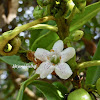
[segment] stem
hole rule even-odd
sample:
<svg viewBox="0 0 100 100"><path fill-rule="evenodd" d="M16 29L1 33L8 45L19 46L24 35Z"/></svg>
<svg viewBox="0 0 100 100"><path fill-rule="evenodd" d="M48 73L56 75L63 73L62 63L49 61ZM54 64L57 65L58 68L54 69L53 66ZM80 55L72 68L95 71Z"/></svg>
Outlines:
<svg viewBox="0 0 100 100"><path fill-rule="evenodd" d="M45 24L38 24L36 25L31 27L27 30L29 30L42 29L47 29L57 32L58 30L59 29L55 26L53 26Z"/></svg>
<svg viewBox="0 0 100 100"><path fill-rule="evenodd" d="M25 81L25 86L27 86L40 76L39 74L36 74L34 75Z"/></svg>
<svg viewBox="0 0 100 100"><path fill-rule="evenodd" d="M94 66L100 66L100 60L93 60L95 61L90 61L84 62L80 64L78 64L77 68L80 69L89 67Z"/></svg>

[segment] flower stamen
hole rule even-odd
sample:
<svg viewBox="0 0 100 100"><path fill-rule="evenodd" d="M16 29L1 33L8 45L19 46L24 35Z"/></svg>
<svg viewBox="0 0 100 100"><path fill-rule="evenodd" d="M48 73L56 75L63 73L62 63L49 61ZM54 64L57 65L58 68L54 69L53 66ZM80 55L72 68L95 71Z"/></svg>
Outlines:
<svg viewBox="0 0 100 100"><path fill-rule="evenodd" d="M54 52L53 48L52 50L51 48L50 52Z"/></svg>

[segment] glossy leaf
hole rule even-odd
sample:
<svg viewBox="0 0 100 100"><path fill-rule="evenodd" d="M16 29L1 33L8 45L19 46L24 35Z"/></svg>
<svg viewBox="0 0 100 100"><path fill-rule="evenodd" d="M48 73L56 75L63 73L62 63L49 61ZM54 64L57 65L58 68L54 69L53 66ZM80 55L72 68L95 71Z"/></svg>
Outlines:
<svg viewBox="0 0 100 100"><path fill-rule="evenodd" d="M27 63L22 62L19 56L14 55L12 56L4 56L0 57L0 61L1 60L10 65L16 65L14 64L19 65L25 65Z"/></svg>
<svg viewBox="0 0 100 100"><path fill-rule="evenodd" d="M100 10L100 2L96 2L98 3L94 3L86 7L84 12L80 13L75 15L71 23L70 30L71 32L74 31L78 29L88 21L94 17L95 15L96 17L96 15Z"/></svg>
<svg viewBox="0 0 100 100"><path fill-rule="evenodd" d="M54 32L51 31L46 34L38 38L33 44L31 48L32 51L33 49L33 51L37 49L38 48L44 48L48 50L50 50L55 42L59 39L58 35Z"/></svg>
<svg viewBox="0 0 100 100"><path fill-rule="evenodd" d="M62 83L58 82L54 82L53 84L56 88L57 86L57 88L61 93L61 94L64 98L65 94L69 93L68 92L67 89Z"/></svg>
<svg viewBox="0 0 100 100"><path fill-rule="evenodd" d="M95 84L98 79L100 76L100 66L95 66L88 68L88 69L86 73L86 84ZM95 53L93 57L93 60L100 60L100 41L99 41L96 52Z"/></svg>
<svg viewBox="0 0 100 100"><path fill-rule="evenodd" d="M30 41L30 49L31 47L34 42L40 35L41 29L37 29L39 30L30 30L31 37L29 41Z"/></svg>
<svg viewBox="0 0 100 100"><path fill-rule="evenodd" d="M43 93L47 100L61 100L60 96L58 95L57 90L52 84L45 82L37 80L33 82L33 86L34 84L37 88L38 89Z"/></svg>
<svg viewBox="0 0 100 100"><path fill-rule="evenodd" d="M35 86L36 86L36 88L40 90L44 95L47 99L48 100L61 100L61 99L58 93L57 92L57 88L53 86L53 85L46 82L41 81L37 80L36 80L32 83L32 79L31 82L30 81L30 79L29 79L25 81L21 84L21 87L18 93L17 98L16 100L23 100L23 96L24 90L27 85L27 83L31 83Z"/></svg>

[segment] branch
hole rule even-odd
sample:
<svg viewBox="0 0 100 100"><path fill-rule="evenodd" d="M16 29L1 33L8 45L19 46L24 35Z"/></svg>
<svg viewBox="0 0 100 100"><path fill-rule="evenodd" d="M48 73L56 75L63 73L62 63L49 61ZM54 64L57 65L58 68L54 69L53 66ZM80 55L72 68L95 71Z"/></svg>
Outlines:
<svg viewBox="0 0 100 100"><path fill-rule="evenodd" d="M26 30L31 27L41 23L45 22L49 20L55 20L53 16L48 16L46 17L45 17L35 20L34 21L21 26L15 28L14 30L15 32L14 31L15 35L17 31L17 36L18 34L19 33Z"/></svg>
<svg viewBox="0 0 100 100"><path fill-rule="evenodd" d="M96 66L100 66L100 60L93 60L95 61L90 61L84 62L80 64L78 64L77 69L88 68L86 67Z"/></svg>
<svg viewBox="0 0 100 100"><path fill-rule="evenodd" d="M49 29L49 30L57 32L58 30L59 29L55 26L53 26L45 24L38 24L36 25L31 27L27 30L29 30L42 29Z"/></svg>

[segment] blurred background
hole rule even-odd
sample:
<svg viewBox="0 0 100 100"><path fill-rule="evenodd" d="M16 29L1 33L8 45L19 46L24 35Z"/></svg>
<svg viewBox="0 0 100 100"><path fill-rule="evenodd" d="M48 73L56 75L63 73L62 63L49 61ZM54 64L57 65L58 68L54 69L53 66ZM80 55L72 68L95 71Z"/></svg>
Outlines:
<svg viewBox="0 0 100 100"><path fill-rule="evenodd" d="M20 26L29 22L33 21L34 19L33 13L34 9L37 5L37 4L36 0L0 0L0 35L2 35L2 33L9 30L13 30L15 27ZM20 87L20 82L26 80L29 75L28 74L28 70L24 65L23 68L15 69L14 69L7 64L0 60L0 100L15 100L16 98L16 96ZM91 58L94 54L96 50L97 44L100 38L100 11L94 18L90 20L81 28L84 32L85 33L83 38L78 42L74 42L73 44L75 47L77 51L77 62L81 62L91 60ZM25 91L24 98L23 100L45 100L45 99L42 93L33 86L30 85ZM22 44L24 48L28 50L29 48L30 31L25 31L25 32L21 32L19 35L22 41ZM50 75L43 81L46 81L50 83L57 81L60 81L67 86L66 81L62 80L55 76ZM87 2L87 6L88 5L92 3L100 1L98 0L88 0ZM85 74L83 75L82 73L80 74L84 76L85 76Z"/></svg>

